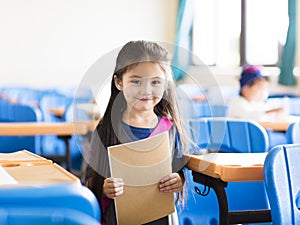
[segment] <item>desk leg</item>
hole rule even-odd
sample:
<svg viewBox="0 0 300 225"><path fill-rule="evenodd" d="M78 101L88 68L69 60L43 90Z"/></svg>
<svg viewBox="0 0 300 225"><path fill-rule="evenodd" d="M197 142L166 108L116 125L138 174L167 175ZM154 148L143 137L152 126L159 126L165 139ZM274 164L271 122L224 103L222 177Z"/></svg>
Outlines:
<svg viewBox="0 0 300 225"><path fill-rule="evenodd" d="M220 225L228 225L229 223L228 204L227 197L225 189L227 186L227 182L221 181L223 180L213 178L209 176L193 171L192 172L194 181L201 184L206 185L214 189L215 192L218 200L219 210L219 217Z"/></svg>
<svg viewBox="0 0 300 225"><path fill-rule="evenodd" d="M213 188L216 194L218 200L219 210L219 217L220 225L238 224L243 223L241 224L248 223L259 223L270 222L272 221L271 214L270 210L261 210L229 211L228 206L228 201L225 189L227 187L227 183L219 179L215 178L193 171L192 170L193 180L196 182L207 186ZM200 191L196 191L197 193Z"/></svg>
<svg viewBox="0 0 300 225"><path fill-rule="evenodd" d="M66 147L66 155L65 155L66 169L67 171L71 171L71 161L70 146L69 141L71 137L72 136L63 136L59 137L63 140L64 140Z"/></svg>
<svg viewBox="0 0 300 225"><path fill-rule="evenodd" d="M71 169L71 159L70 148L69 141L71 137L72 136L67 135L65 136L58 136L58 138L62 139L64 142L66 147L66 151L65 155L52 154L46 155L42 154L42 156L47 157L45 158L51 159L59 164L66 163L66 170L70 171Z"/></svg>
<svg viewBox="0 0 300 225"><path fill-rule="evenodd" d="M63 140L65 144L66 148L66 152L65 155L57 154L44 154L42 151L42 156L48 159L50 159L57 163L61 165L64 163L66 163L66 170L71 171L71 159L70 148L69 141L71 137L72 136L66 135L64 136L58 136L58 138Z"/></svg>

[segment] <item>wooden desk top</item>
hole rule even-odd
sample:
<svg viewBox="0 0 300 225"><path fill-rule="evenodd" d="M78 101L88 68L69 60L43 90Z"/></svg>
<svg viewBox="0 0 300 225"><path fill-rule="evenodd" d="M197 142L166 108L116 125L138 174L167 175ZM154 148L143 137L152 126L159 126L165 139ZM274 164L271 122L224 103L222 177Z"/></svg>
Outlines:
<svg viewBox="0 0 300 225"><path fill-rule="evenodd" d="M267 121L257 122L261 125L266 129L270 129L274 131L280 131L285 132L288 128L291 123L295 122L300 121L300 117L296 116L288 116L287 119L286 119L282 121Z"/></svg>
<svg viewBox="0 0 300 225"><path fill-rule="evenodd" d="M0 136L28 136L43 135L47 135L51 134L61 136L66 136L76 134L80 135L84 135L88 133L89 129L91 129L89 123L81 122L69 122L57 123L35 122L1 122L0 125Z"/></svg>
<svg viewBox="0 0 300 225"><path fill-rule="evenodd" d="M282 132L286 131L291 123L292 122L257 122L261 125L266 129L270 129L274 131L282 131Z"/></svg>
<svg viewBox="0 0 300 225"><path fill-rule="evenodd" d="M0 165L1 163L5 163L20 162L30 162L34 161L35 162L47 160L47 159L43 157L26 150L20 150L20 151L8 153L0 153Z"/></svg>
<svg viewBox="0 0 300 225"><path fill-rule="evenodd" d="M62 118L65 112L65 107L60 107L58 108L49 108L49 109L48 111L53 115L59 118Z"/></svg>
<svg viewBox="0 0 300 225"><path fill-rule="evenodd" d="M51 161L25 150L9 153L4 153L0 154L0 174L2 179L0 181L0 187L14 186L18 186L47 185L52 184L65 183L80 184L80 180L72 174L67 171L63 168L56 164Z"/></svg>
<svg viewBox="0 0 300 225"><path fill-rule="evenodd" d="M187 167L192 170L215 178L219 178L226 182L249 181L263 181L264 178L263 173L263 167L265 158L268 153L210 153L202 155L191 155Z"/></svg>

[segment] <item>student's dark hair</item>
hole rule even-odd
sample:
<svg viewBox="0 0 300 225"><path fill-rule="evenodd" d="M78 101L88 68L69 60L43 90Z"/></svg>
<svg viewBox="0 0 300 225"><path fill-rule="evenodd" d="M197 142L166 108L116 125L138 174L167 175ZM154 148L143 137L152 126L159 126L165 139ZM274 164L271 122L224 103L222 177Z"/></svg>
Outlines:
<svg viewBox="0 0 300 225"><path fill-rule="evenodd" d="M122 92L118 90L115 84L114 75L118 80L122 80L123 74L132 69L140 63L149 62L158 63L166 75L166 87L161 101L155 106L154 111L157 115L166 117L173 121L178 130L183 146L185 146L185 139L183 133L182 125L179 116L175 86L172 76L170 64L167 50L154 42L148 41L131 41L124 45L117 56L114 72L111 82L111 95L105 112L97 127L97 131L101 141L105 147L121 143L118 137L122 136L123 132L124 132L121 125L122 114L126 107L126 102Z"/></svg>
<svg viewBox="0 0 300 225"><path fill-rule="evenodd" d="M252 87L257 81L264 80L268 82L270 82L270 78L268 77L262 77L254 79L245 85L245 86ZM242 89L239 91L239 95L242 96L243 96Z"/></svg>

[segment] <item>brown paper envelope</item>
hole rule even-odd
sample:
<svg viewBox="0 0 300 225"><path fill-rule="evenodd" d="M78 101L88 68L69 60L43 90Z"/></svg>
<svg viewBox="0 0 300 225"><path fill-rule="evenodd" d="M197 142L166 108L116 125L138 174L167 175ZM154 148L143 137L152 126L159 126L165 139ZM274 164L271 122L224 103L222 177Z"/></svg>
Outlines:
<svg viewBox="0 0 300 225"><path fill-rule="evenodd" d="M156 220L174 212L175 208L174 203L174 197L173 193L164 193L160 192L158 187L160 179L172 173L168 132L161 133L162 134L138 141L110 147L108 147L110 163L112 177L118 177L123 178L125 185L123 194L115 199L116 211L117 213L118 225L138 225Z"/></svg>
<svg viewBox="0 0 300 225"><path fill-rule="evenodd" d="M118 219L118 225L139 225L147 223L163 217L168 215L174 212L175 205L174 202L174 197L173 193L164 193L159 191L158 184L154 184L147 186L139 187L127 186L125 185L123 194L115 199L117 217Z"/></svg>
<svg viewBox="0 0 300 225"><path fill-rule="evenodd" d="M146 166L132 166L128 164L125 164L120 161L116 160L115 158L111 157L110 159L112 170L113 177L122 178L125 184L132 186L142 186L156 184L158 183L160 179L170 174L170 169L171 161L170 157L169 157L158 163L152 165Z"/></svg>
<svg viewBox="0 0 300 225"><path fill-rule="evenodd" d="M37 165L29 163L20 163L15 166L2 167L21 185L41 185L63 183L76 183L80 184L79 179L58 165L54 163L54 164L50 161L45 161L41 164L37 164Z"/></svg>
<svg viewBox="0 0 300 225"><path fill-rule="evenodd" d="M148 138L141 140L119 145L112 146L108 148L109 150L109 154L115 158L127 164L138 166L146 166L154 164L161 161L166 158L170 156L170 150L168 138L168 133L164 131L164 133Z"/></svg>

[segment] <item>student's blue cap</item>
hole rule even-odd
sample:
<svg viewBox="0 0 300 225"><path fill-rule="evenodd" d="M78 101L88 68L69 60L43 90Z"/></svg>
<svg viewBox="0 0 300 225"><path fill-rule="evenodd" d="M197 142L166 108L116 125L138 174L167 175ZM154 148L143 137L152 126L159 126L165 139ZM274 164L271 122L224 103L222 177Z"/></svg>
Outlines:
<svg viewBox="0 0 300 225"><path fill-rule="evenodd" d="M259 78L266 78L261 73L261 67L252 65L248 65L243 67L243 70L241 74L240 81L240 88L241 90L244 86L249 84L255 80Z"/></svg>

